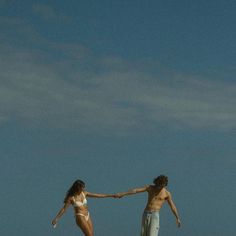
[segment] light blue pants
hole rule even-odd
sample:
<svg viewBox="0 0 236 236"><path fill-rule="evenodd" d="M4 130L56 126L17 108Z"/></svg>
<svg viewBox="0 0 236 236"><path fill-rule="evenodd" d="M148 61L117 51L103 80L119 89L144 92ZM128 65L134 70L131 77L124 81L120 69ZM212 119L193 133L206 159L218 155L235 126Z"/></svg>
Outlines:
<svg viewBox="0 0 236 236"><path fill-rule="evenodd" d="M142 219L141 236L158 236L158 232L160 227L159 226L159 211L150 212L144 211Z"/></svg>

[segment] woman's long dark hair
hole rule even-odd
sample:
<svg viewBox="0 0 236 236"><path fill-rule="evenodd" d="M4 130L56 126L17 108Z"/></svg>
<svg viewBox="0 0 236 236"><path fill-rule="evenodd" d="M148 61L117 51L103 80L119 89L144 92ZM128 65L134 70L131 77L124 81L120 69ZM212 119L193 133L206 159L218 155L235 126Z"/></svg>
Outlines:
<svg viewBox="0 0 236 236"><path fill-rule="evenodd" d="M66 194L65 198L64 199L64 203L66 203L69 197L73 196L77 193L80 193L85 186L85 183L81 180L78 179L78 181L77 179L69 189Z"/></svg>

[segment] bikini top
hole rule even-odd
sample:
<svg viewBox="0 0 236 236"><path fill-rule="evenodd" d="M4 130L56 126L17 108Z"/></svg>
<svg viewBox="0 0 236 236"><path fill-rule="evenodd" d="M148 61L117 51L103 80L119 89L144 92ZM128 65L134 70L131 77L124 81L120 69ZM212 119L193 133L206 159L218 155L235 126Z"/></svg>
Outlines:
<svg viewBox="0 0 236 236"><path fill-rule="evenodd" d="M75 197L73 197L74 201L73 206L76 207L80 207L86 205L87 205L87 200L84 193L82 192L83 197L83 201L76 200Z"/></svg>

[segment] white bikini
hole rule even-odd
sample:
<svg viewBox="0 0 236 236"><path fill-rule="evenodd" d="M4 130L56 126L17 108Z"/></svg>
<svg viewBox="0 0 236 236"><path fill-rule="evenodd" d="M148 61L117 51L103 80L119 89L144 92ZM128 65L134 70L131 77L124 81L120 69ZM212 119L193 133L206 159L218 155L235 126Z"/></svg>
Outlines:
<svg viewBox="0 0 236 236"><path fill-rule="evenodd" d="M87 205L87 200L84 193L82 192L83 197L83 201L76 200L74 196L73 197L74 202L73 205L75 207L79 207ZM79 215L85 217L86 221L88 221L89 217L89 213L88 211L87 215L86 215L82 213L77 213L74 215Z"/></svg>

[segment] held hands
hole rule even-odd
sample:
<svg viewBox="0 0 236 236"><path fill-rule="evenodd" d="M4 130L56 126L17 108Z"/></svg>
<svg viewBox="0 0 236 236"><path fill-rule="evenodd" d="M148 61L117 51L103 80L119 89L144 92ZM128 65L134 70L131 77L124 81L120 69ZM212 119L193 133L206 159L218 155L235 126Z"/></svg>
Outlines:
<svg viewBox="0 0 236 236"><path fill-rule="evenodd" d="M124 195L121 193L115 193L117 194L113 194L113 198L122 198Z"/></svg>

